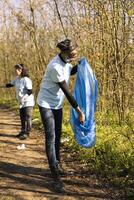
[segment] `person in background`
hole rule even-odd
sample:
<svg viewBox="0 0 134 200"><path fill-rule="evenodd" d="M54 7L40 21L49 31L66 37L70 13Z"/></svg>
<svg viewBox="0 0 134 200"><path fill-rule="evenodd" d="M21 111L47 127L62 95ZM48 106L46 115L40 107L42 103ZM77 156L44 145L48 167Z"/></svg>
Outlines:
<svg viewBox="0 0 134 200"><path fill-rule="evenodd" d="M55 188L63 188L63 184L60 179L60 175L64 173L63 169L61 168L60 149L61 138L62 126L62 106L65 95L71 105L76 111L78 114L78 118L80 123L84 123L84 119L85 117L73 96L72 95L69 90L68 85L70 75L74 75L77 71L77 65L73 67L71 62L76 59L77 55L77 46L70 41L72 40L66 39L56 44L60 51L59 54L54 57L47 66L47 68L41 83L40 88L38 95L37 100L42 121L44 126L45 135L46 141L45 139L46 152L48 160L49 167L53 178L55 182Z"/></svg>
<svg viewBox="0 0 134 200"><path fill-rule="evenodd" d="M27 139L28 135L29 136L32 126L32 115L34 103L34 97L32 93L32 82L30 78L29 77L28 69L22 64L16 64L14 67L16 75L17 75L16 78L9 83L6 84L6 88L9 88L15 86L16 90L16 96L19 103L19 108L21 124L21 130L17 137L21 140Z"/></svg>

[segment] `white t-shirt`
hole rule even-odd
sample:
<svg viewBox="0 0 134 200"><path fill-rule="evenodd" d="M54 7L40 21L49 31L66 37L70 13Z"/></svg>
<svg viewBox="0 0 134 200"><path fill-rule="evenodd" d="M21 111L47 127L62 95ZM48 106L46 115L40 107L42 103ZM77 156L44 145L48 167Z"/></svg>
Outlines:
<svg viewBox="0 0 134 200"><path fill-rule="evenodd" d="M33 94L29 95L27 94L27 90L30 89L31 91L32 87L32 82L30 78L26 77L21 78L17 76L16 79L15 78L12 82L11 80L11 84L15 86L16 88L16 98L18 99L20 106L21 109L23 107L34 106L35 102L34 103L34 98Z"/></svg>
<svg viewBox="0 0 134 200"><path fill-rule="evenodd" d="M40 90L38 94L37 101L38 105L42 107L47 108L58 109L62 107L62 105L64 98L64 94L61 88L59 87L58 82L66 81L66 83L68 83L72 66L70 63L64 63L59 56L60 55L58 55L54 57L48 65L40 86Z"/></svg>

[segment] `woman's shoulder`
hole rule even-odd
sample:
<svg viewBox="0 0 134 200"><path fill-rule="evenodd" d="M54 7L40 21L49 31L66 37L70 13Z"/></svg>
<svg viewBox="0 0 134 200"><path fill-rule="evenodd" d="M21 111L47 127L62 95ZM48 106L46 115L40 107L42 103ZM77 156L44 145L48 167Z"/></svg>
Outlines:
<svg viewBox="0 0 134 200"><path fill-rule="evenodd" d="M11 81L13 82L18 82L22 79L18 76L17 75L14 79L14 80Z"/></svg>
<svg viewBox="0 0 134 200"><path fill-rule="evenodd" d="M57 60L58 56L56 54L56 56L52 58L48 64L48 67L52 65L53 65L53 63L57 62Z"/></svg>
<svg viewBox="0 0 134 200"><path fill-rule="evenodd" d="M25 76L26 77L22 77L21 80L27 82L31 81L30 82L32 81L29 77Z"/></svg>
<svg viewBox="0 0 134 200"><path fill-rule="evenodd" d="M58 68L62 67L62 66L59 60L59 56L57 54L50 62L48 65L48 68L50 71L54 69L58 69Z"/></svg>

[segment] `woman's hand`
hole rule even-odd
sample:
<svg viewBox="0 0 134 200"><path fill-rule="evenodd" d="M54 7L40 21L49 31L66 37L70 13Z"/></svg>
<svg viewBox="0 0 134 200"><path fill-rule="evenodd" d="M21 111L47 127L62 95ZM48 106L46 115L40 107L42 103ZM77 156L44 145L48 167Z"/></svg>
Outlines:
<svg viewBox="0 0 134 200"><path fill-rule="evenodd" d="M76 111L78 114L78 119L81 124L84 124L85 119L85 115L84 114L78 106L76 109Z"/></svg>
<svg viewBox="0 0 134 200"><path fill-rule="evenodd" d="M85 119L85 115L81 112L78 116L78 118L81 124L84 124Z"/></svg>

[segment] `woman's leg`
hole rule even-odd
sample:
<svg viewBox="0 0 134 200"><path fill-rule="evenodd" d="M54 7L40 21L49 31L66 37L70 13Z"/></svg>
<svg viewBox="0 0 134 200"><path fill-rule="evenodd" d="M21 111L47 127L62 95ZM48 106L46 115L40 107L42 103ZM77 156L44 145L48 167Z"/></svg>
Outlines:
<svg viewBox="0 0 134 200"><path fill-rule="evenodd" d="M46 141L45 139L46 152L48 160L48 162L51 169L52 166L55 167L57 163L55 148L55 126L54 117L53 113L51 109L43 108L44 107L39 107L40 112L42 121L43 123L45 133Z"/></svg>
<svg viewBox="0 0 134 200"><path fill-rule="evenodd" d="M55 124L54 115L51 109L47 109L42 107L39 107L40 112L42 120L44 127L46 139L45 142L46 148L46 152L48 160L49 166L51 173L52 176L54 180L54 187L56 190L56 191L60 190L61 191L63 187L64 186L59 177L59 173L57 165L56 153L55 148Z"/></svg>
<svg viewBox="0 0 134 200"><path fill-rule="evenodd" d="M67 175L67 174L62 166L61 160L60 157L60 151L61 143L62 127L62 109L57 109L59 110L52 110L54 115L55 123L55 138L56 136L55 140L55 144L56 158L58 162L57 163L58 173L63 176L63 175Z"/></svg>
<svg viewBox="0 0 134 200"><path fill-rule="evenodd" d="M23 107L25 108L21 108L20 111L21 125L21 133L18 135L16 136L19 137L20 141L21 140L27 139L28 136L27 131L27 107Z"/></svg>
<svg viewBox="0 0 134 200"><path fill-rule="evenodd" d="M30 135L28 134L30 133L32 126L32 119L33 107L29 106L30 107L26 107L26 134Z"/></svg>
<svg viewBox="0 0 134 200"><path fill-rule="evenodd" d="M62 109L57 109L59 110L52 110L54 115L55 125L55 144L56 158L59 163L60 161L60 148L61 140L62 126Z"/></svg>
<svg viewBox="0 0 134 200"><path fill-rule="evenodd" d="M20 114L21 126L21 134L25 133L26 127L26 113L25 108L21 108L20 110Z"/></svg>

